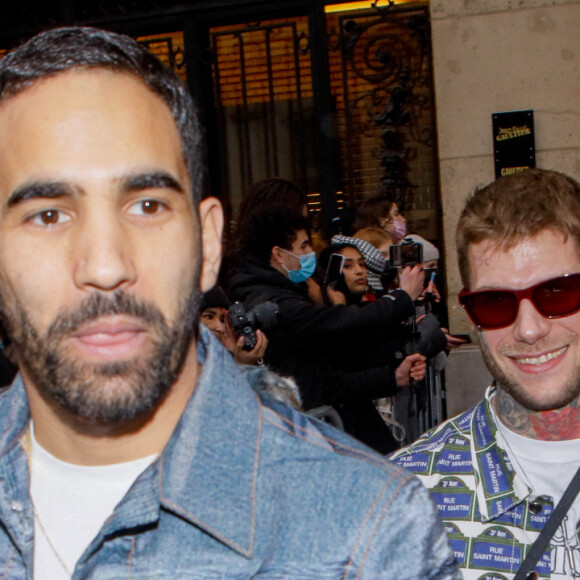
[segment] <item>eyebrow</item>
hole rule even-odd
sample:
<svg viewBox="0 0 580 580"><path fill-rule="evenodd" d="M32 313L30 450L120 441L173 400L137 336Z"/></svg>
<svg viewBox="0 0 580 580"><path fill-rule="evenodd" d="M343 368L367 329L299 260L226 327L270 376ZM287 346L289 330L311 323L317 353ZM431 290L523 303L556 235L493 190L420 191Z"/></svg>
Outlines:
<svg viewBox="0 0 580 580"><path fill-rule="evenodd" d="M27 200L40 198L47 199L52 199L64 197L69 197L80 190L72 185L62 182L46 182L36 181L34 182L25 184L16 189L9 197L6 203L7 208L11 208ZM160 171L159 172L141 173L129 176L123 179L121 183L121 189L123 193L127 193L149 189L170 189L183 195L185 192L178 180L166 172Z"/></svg>
<svg viewBox="0 0 580 580"><path fill-rule="evenodd" d="M16 189L9 197L6 203L7 208L11 208L21 203L30 199L41 198L45 198L50 199L73 195L74 191L73 187L63 182L33 182L24 185Z"/></svg>
<svg viewBox="0 0 580 580"><path fill-rule="evenodd" d="M147 189L170 189L181 194L185 194L185 190L176 178L164 171L156 171L158 172L143 173L127 176L122 182L121 188L124 193L146 190Z"/></svg>

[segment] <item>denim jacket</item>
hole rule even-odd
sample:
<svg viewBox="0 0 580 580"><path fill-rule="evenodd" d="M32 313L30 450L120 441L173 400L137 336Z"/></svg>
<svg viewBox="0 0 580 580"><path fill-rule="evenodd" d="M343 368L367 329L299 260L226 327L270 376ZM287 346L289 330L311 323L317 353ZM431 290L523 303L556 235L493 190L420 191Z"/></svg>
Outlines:
<svg viewBox="0 0 580 580"><path fill-rule="evenodd" d="M77 563L72 579L250 579L434 579L461 578L432 501L417 479L331 427L295 411L252 389L228 353L202 328L197 350L204 367L194 393L164 452L137 479ZM28 463L22 440L29 423L29 409L21 377L0 398L0 577L4 580L31 579L33 558L33 514L29 491Z"/></svg>

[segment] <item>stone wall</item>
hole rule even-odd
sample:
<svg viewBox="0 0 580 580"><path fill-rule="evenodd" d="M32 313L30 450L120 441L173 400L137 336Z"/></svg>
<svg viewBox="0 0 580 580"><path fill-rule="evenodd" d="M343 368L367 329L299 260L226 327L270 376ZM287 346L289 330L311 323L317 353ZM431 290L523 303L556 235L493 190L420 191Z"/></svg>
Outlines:
<svg viewBox="0 0 580 580"><path fill-rule="evenodd" d="M461 287L457 268L453 238L457 220L465 199L476 187L487 184L494 179L494 168L491 115L495 112L534 109L536 161L538 167L562 171L580 180L580 20L580 0L432 0L430 4L439 148L439 159L446 263L448 280L450 321L452 333L469 333L469 322L457 303L456 296Z"/></svg>

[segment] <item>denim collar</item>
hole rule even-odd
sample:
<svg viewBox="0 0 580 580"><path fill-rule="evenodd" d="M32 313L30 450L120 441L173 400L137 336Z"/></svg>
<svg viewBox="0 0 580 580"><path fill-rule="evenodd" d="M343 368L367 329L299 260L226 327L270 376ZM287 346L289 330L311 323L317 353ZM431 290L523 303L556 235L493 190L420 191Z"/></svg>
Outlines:
<svg viewBox="0 0 580 580"><path fill-rule="evenodd" d="M4 456L13 446L17 444L22 434L27 430L30 419L30 415L27 396L23 382L19 372L15 378L11 386L2 390L2 397L0 400L0 457Z"/></svg>
<svg viewBox="0 0 580 580"><path fill-rule="evenodd" d="M163 474L160 491L160 500L164 507L202 528L234 550L247 557L252 556L256 506L256 486L262 419L262 410L257 396L240 373L231 356L203 326L198 339L198 359L203 366L195 391L160 460L160 470Z"/></svg>

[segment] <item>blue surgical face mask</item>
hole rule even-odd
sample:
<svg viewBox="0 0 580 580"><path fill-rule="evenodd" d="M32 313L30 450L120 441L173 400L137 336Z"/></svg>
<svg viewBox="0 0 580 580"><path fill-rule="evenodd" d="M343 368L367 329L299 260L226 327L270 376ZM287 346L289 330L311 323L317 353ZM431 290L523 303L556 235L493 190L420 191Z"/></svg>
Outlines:
<svg viewBox="0 0 580 580"><path fill-rule="evenodd" d="M316 269L317 261L315 252L311 252L300 256L294 254L282 248L279 248L283 251L298 259L300 263L300 268L297 270L288 270L282 263L282 267L288 272L288 276L291 281L295 283L304 282L313 275Z"/></svg>

